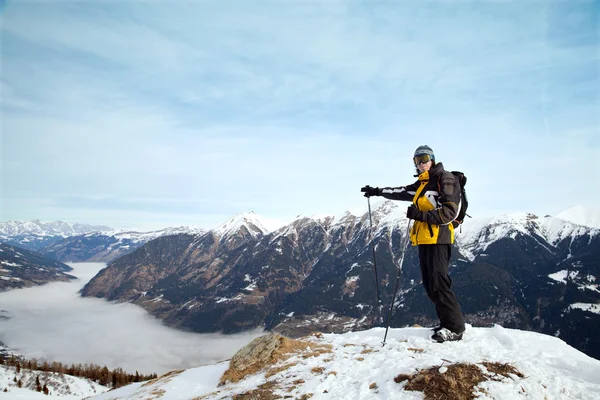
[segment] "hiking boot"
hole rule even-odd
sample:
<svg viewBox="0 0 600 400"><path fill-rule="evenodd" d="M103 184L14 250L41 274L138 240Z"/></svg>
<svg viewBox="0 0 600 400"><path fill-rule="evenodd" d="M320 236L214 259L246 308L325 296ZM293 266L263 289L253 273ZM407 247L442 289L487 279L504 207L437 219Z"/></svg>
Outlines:
<svg viewBox="0 0 600 400"><path fill-rule="evenodd" d="M431 328L434 333L436 333L442 329L444 328L441 326L437 326L433 328Z"/></svg>
<svg viewBox="0 0 600 400"><path fill-rule="evenodd" d="M464 331L458 333L454 332L451 331L446 328L442 328L438 330L430 337L434 340L440 343L442 343L448 341L458 341L462 340L463 335Z"/></svg>

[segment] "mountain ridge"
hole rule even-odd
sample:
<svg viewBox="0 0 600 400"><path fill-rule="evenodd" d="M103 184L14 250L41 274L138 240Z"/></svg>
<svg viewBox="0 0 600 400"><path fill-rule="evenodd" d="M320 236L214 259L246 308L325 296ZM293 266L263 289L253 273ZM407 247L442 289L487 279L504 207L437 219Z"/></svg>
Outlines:
<svg viewBox="0 0 600 400"><path fill-rule="evenodd" d="M316 330L336 332L369 328L379 321L379 310L376 305L371 238L374 238L382 304L389 304L408 222L400 206L389 201L374 208L372 214L373 228L367 214L314 219L300 216L289 224L269 233L257 230L251 234L245 225L225 236L213 231L195 235L181 235L159 238L112 262L83 288L82 295L137 303L170 326L201 332L221 331L231 333L261 326L293 336ZM451 266L455 289L468 320L479 325L498 323L514 328L530 329L566 337L582 349L600 356L600 341L590 335L591 325L600 321L593 305L600 301L594 279L600 279L600 236L595 228L582 227L553 217L540 218L532 214L522 213L515 216L498 217L482 224L476 220L468 221L458 233ZM406 254L392 326L435 323L435 316L421 286L417 250L409 246ZM548 276L567 269L572 277L565 286ZM576 325L581 318L581 330Z"/></svg>

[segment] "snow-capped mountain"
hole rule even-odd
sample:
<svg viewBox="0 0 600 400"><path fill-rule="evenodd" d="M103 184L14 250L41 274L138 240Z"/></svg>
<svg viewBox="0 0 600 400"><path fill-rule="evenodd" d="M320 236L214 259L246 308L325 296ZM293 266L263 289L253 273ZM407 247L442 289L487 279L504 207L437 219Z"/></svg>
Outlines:
<svg viewBox="0 0 600 400"><path fill-rule="evenodd" d="M556 218L572 222L576 224L595 228L600 230L600 207L594 207L588 206L576 205L556 215Z"/></svg>
<svg viewBox="0 0 600 400"><path fill-rule="evenodd" d="M107 226L96 226L81 224L73 224L60 221L44 222L34 220L32 221L12 221L0 223L0 242L2 242L34 251L38 251L47 256L65 262L76 262L97 261L108 262L132 251L144 244L158 237L185 233L190 234L197 234L204 231L194 226L171 227L154 231L142 232L111 228Z"/></svg>
<svg viewBox="0 0 600 400"><path fill-rule="evenodd" d="M542 218L530 213L520 213L473 220L467 219L456 234L457 244L462 254L472 260L479 254L484 254L489 245L499 240L506 238L514 239L519 235L526 235L535 238L541 246L546 246L549 251L564 240L568 238L574 239L584 236L590 236L590 240L600 234L600 228L593 228L589 226L578 224L563 218L546 216Z"/></svg>
<svg viewBox="0 0 600 400"><path fill-rule="evenodd" d="M265 227L269 224L261 217L252 211L247 213L240 213L213 230L214 233L223 237L238 234L243 231L245 231L252 237L266 234L269 230Z"/></svg>
<svg viewBox="0 0 600 400"><path fill-rule="evenodd" d="M93 225L74 223L69 223L61 221L41 221L36 219L29 221L14 221L0 222L0 236L10 237L23 235L52 236L60 236L64 237L80 235L90 232L111 231L110 227L102 225Z"/></svg>
<svg viewBox="0 0 600 400"><path fill-rule="evenodd" d="M139 232L119 230L114 230L110 232L100 233L89 233L84 235L69 237L58 241L43 248L41 252L47 256L63 261L78 262L109 262L133 251L148 242L162 236L185 234L195 235L204 232L196 227L183 226L181 227L175 227L149 232Z"/></svg>
<svg viewBox="0 0 600 400"><path fill-rule="evenodd" d="M39 253L1 243L0 244L0 292L6 290L41 285L53 281L66 281L77 278L66 273L73 269L67 265L52 259L47 258Z"/></svg>
<svg viewBox="0 0 600 400"><path fill-rule="evenodd" d="M112 228L102 225L97 226L77 223L69 223L61 221L47 221L34 220L30 221L14 221L0 222L0 242L2 242L34 251L39 251L45 246L67 237L85 234L92 232L104 232L111 231Z"/></svg>
<svg viewBox="0 0 600 400"><path fill-rule="evenodd" d="M536 399L600 399L600 362L585 355L552 336L498 327L476 328L468 326L463 342L438 344L430 341L431 330L417 327L390 330L386 345L382 346L383 328L340 334L315 334L295 340L275 335L257 338L242 349L229 361L169 373L153 381L133 384L96 396L93 400L121 400L148 399L158 392L163 400L272 399L282 398L305 399L356 399L365 400L413 398L464 399L472 398L503 399L529 398Z"/></svg>
<svg viewBox="0 0 600 400"><path fill-rule="evenodd" d="M316 330L339 332L378 326L381 311L377 304L377 287L383 305L390 304L408 222L404 215L405 208L394 202L385 202L372 211L372 230L368 214L357 215L347 213L339 217L300 218L272 232L260 229L254 219L240 216L218 228L201 234L160 237L110 264L85 286L82 294L115 300L135 302L170 325L201 332L235 332L261 326L291 335L296 335ZM452 279L467 321L480 327L497 323L509 327L534 330L555 335L589 354L600 357L600 337L589 334L600 321L600 314L595 312L600 296L596 286L600 276L600 237L598 230L553 217L542 218L526 213L479 220L469 220L457 233L457 245L454 249ZM435 314L422 289L417 250L409 245L402 270L401 286L391 326L417 323L427 325L436 323ZM376 288L371 245L372 236L376 245L378 283ZM570 278L563 283L553 278L563 273Z"/></svg>

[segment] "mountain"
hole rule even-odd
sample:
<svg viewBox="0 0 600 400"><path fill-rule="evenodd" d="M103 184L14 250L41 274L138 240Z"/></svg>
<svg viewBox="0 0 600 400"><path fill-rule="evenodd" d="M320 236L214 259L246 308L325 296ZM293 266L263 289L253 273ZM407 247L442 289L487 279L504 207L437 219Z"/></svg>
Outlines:
<svg viewBox="0 0 600 400"><path fill-rule="evenodd" d="M74 236L59 239L43 247L40 252L48 257L63 261L76 262L109 262L115 259L131 252L148 242L162 236L176 235L184 233L202 233L198 228L181 226L148 232L140 232L117 230L106 232L95 232Z"/></svg>
<svg viewBox="0 0 600 400"><path fill-rule="evenodd" d="M386 345L382 346L384 329L380 328L342 334L315 334L296 340L274 335L258 338L243 348L229 361L185 370L173 371L153 381L133 384L93 397L93 400L149 399L159 392L161 400L272 399L290 398L297 399L393 399L405 398L446 399L514 399L518 398L553 399L565 398L588 399L600 398L600 362L585 355L552 336L498 327L476 328L467 325L464 341L440 344L429 340L430 329L416 328L390 329Z"/></svg>
<svg viewBox="0 0 600 400"><path fill-rule="evenodd" d="M37 285L41 285L53 281L66 281L77 278L65 273L73 269L67 265L52 259L47 258L39 253L1 243L0 244L0 291Z"/></svg>
<svg viewBox="0 0 600 400"><path fill-rule="evenodd" d="M382 307L377 306L369 216L348 213L338 218L331 217L315 218L301 217L273 232L262 229L259 217L254 214L238 216L219 228L201 234L184 234L157 238L129 254L112 262L84 287L81 294L138 304L169 325L199 332L236 332L261 326L294 337L314 331L339 332L371 328L379 325L391 301L408 222L404 216L404 208L393 202L385 202L372 211L373 236L376 247L377 274ZM451 265L453 283L467 321L475 326L490 326L495 323L512 328L533 330L557 336L590 355L600 358L600 338L594 332L600 321L598 280L600 276L600 230L553 217L540 218L532 214L524 213L467 221L458 232ZM417 248L409 247L406 253L391 325L395 327L415 324L432 325L437 322L433 309L421 287Z"/></svg>
<svg viewBox="0 0 600 400"><path fill-rule="evenodd" d="M38 251L44 247L61 239L72 236L80 235L92 232L112 231L111 228L103 225L95 226L91 225L74 223L75 224L59 221L52 221L44 222L36 219L31 221L16 221L0 222L0 241L9 244L27 249L33 251Z"/></svg>
<svg viewBox="0 0 600 400"><path fill-rule="evenodd" d="M576 205L556 215L557 218L572 222L576 224L595 228L600 230L600 207L591 207L589 206L585 207L581 205Z"/></svg>

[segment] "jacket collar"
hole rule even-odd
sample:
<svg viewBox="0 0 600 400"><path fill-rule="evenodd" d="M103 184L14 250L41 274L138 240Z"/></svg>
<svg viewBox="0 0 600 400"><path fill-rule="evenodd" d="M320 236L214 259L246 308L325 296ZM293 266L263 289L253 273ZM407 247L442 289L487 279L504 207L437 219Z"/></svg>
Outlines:
<svg viewBox="0 0 600 400"><path fill-rule="evenodd" d="M440 162L435 164L433 168L418 175L418 179L421 181L426 181L430 179L434 178L440 175L444 170L443 164Z"/></svg>

